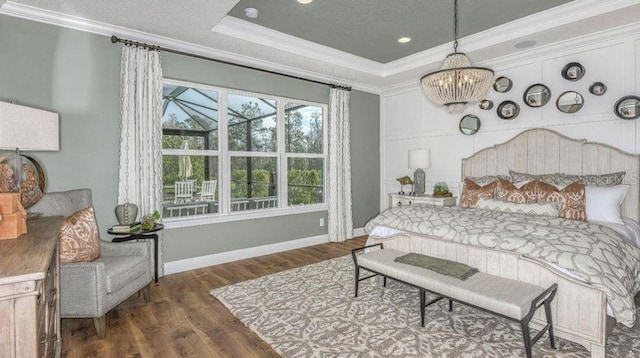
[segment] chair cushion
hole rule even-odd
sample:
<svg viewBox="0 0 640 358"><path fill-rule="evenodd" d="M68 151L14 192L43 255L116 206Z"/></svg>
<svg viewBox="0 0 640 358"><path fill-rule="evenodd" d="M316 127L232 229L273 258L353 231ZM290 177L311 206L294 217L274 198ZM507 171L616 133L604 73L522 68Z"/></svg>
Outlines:
<svg viewBox="0 0 640 358"><path fill-rule="evenodd" d="M103 262L105 266L106 284L107 293L115 292L123 288L140 276L144 275L148 270L148 263L143 256L103 256L96 260L96 262Z"/></svg>
<svg viewBox="0 0 640 358"><path fill-rule="evenodd" d="M95 219L93 207L89 207L79 211L64 219L64 220L59 232L60 252L60 261L64 263L76 263L93 261L100 256L100 246L99 231Z"/></svg>

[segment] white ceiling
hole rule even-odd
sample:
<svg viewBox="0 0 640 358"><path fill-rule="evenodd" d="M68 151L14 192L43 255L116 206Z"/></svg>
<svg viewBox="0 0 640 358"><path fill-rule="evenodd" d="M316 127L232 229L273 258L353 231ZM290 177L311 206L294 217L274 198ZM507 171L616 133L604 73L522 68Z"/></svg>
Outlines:
<svg viewBox="0 0 640 358"><path fill-rule="evenodd" d="M187 1L137 0L82 1L72 0L0 0L0 14L16 16L107 35L113 35L254 66L326 81L348 84L360 89L379 92L409 83L416 83L421 75L439 67L444 56L452 50L450 43L445 43L452 30L449 25L432 36L432 44L443 43L434 47L409 51L410 55L386 63L380 62L327 46L332 43L323 35L315 39L326 44L316 43L227 15L240 0L193 0ZM525 39L537 40L537 48L553 43L637 22L640 17L640 0L576 0L478 32L484 26L491 26L497 20L485 14L486 21L476 17L469 25L461 24L462 34L471 34L460 40L460 50L466 52L474 62L483 62L520 51L513 44ZM534 11L531 3L544 2L548 7L565 1L559 0L502 0L507 6L526 5L529 12ZM277 4L282 13L282 2L296 3L290 6L300 6L293 0L260 0L260 4ZM383 2L389 4L389 0L366 0L367 12L375 11L375 4ZM315 0L316 4L322 1L339 1L350 4L361 3L365 0ZM376 50L371 58L394 58ZM520 12L509 11L505 19L522 16ZM311 35L301 35L293 26L287 31L313 39ZM370 42L375 46L380 39L371 37ZM461 9L465 3L479 0L460 0ZM402 17L393 21L399 24L408 19ZM451 12L442 17L451 21ZM353 40L362 42L361 33ZM492 0L486 3L500 3L500 0ZM350 31L342 36L348 40ZM347 49L342 43L335 47ZM328 23L332 28L340 25ZM401 0L425 2L425 0Z"/></svg>

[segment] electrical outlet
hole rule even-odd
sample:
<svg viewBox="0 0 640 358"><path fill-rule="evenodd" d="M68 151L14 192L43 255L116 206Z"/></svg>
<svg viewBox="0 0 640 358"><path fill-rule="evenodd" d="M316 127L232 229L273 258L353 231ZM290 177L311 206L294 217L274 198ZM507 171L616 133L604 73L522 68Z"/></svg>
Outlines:
<svg viewBox="0 0 640 358"><path fill-rule="evenodd" d="M320 218L319 221L319 226L322 227L325 225L325 221L324 218Z"/></svg>

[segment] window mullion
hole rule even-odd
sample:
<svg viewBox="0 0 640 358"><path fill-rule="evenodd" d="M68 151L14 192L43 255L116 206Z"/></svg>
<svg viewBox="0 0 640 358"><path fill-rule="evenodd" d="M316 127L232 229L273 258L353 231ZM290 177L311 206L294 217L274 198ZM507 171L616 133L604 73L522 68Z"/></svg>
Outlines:
<svg viewBox="0 0 640 358"><path fill-rule="evenodd" d="M278 204L280 208L288 207L288 190L287 183L288 179L287 164L287 160L285 150L285 118L284 116L285 100L280 98L277 103L277 138L278 160Z"/></svg>
<svg viewBox="0 0 640 358"><path fill-rule="evenodd" d="M218 214L228 214L230 210L231 195L230 191L231 185L231 172L228 145L228 129L227 106L227 90L220 90L219 95L219 101L218 106L219 110L218 117L219 121L218 125L219 135L219 150L220 154L218 162L219 189L218 198Z"/></svg>

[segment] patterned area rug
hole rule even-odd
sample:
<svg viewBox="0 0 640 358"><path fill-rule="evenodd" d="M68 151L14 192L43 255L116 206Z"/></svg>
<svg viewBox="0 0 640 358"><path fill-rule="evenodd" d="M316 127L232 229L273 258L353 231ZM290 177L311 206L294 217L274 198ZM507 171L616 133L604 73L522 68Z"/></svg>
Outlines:
<svg viewBox="0 0 640 358"><path fill-rule="evenodd" d="M519 324L454 302L453 312L447 311L447 302L443 300L427 308L425 328L420 327L419 298L417 289L390 280L386 289L374 283L374 279L361 282L359 297L353 298L354 282L353 264L350 255L212 290L211 294L219 300L239 319L284 357L523 357L525 353ZM630 330L618 324L607 344L607 357L640 357L640 323ZM557 350L551 349L547 334L533 348L533 357L589 357L589 352L581 346L556 337Z"/></svg>

